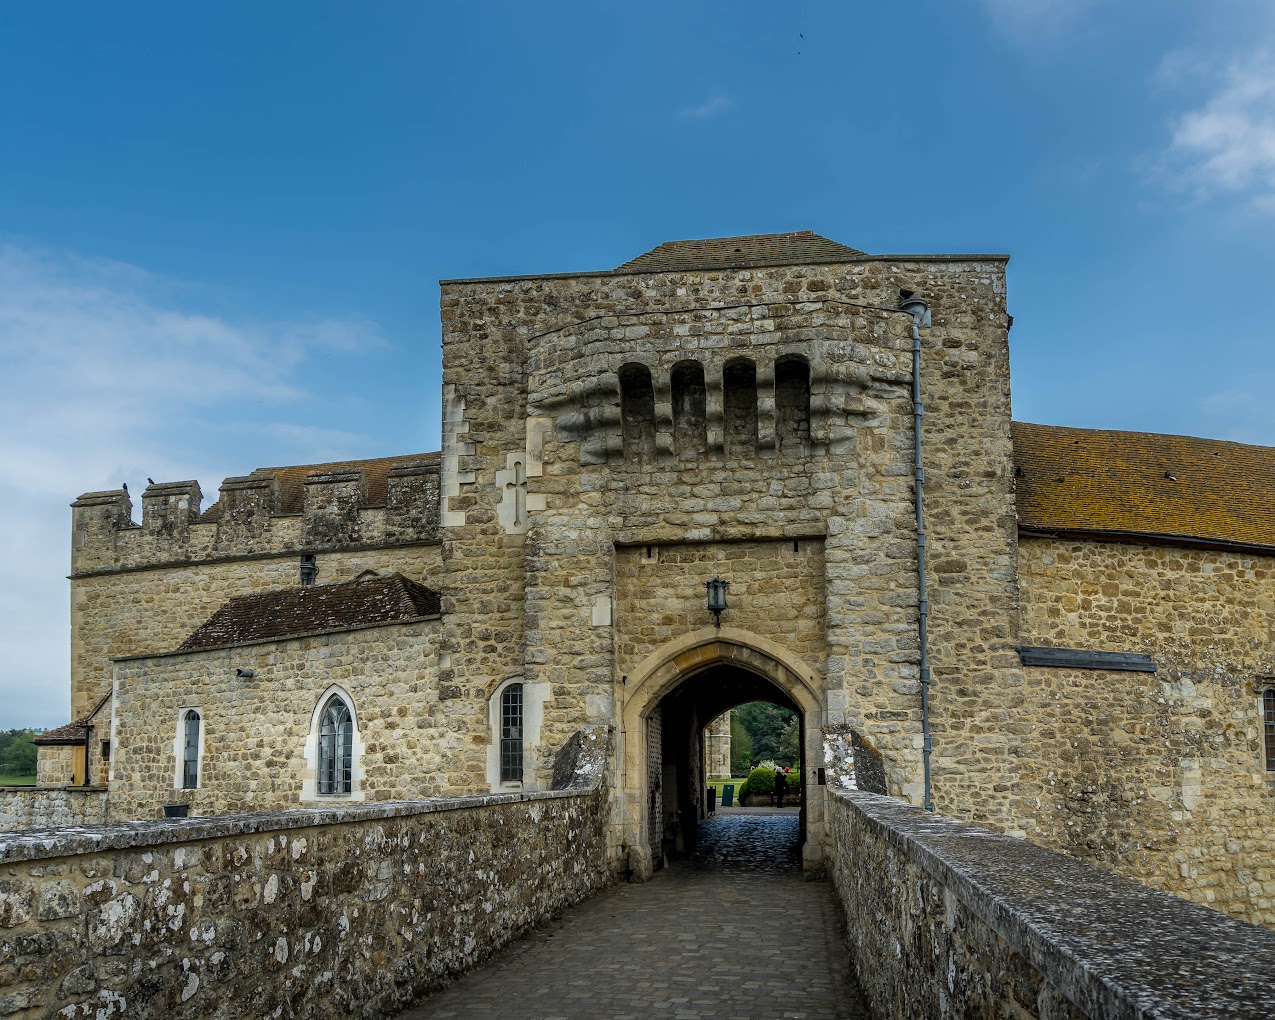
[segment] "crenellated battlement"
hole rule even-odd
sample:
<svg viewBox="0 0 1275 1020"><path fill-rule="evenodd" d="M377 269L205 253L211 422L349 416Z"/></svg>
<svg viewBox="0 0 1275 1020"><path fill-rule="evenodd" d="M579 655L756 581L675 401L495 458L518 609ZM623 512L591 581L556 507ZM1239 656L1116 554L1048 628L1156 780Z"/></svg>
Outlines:
<svg viewBox="0 0 1275 1020"><path fill-rule="evenodd" d="M273 554L300 553L429 542L439 537L439 463L437 453L395 458L267 469L227 478L220 487L218 501L201 512L203 495L197 480L151 483L142 495L142 522L132 520L133 503L126 489L86 493L73 502L72 575L83 575L171 564L194 563Z"/></svg>

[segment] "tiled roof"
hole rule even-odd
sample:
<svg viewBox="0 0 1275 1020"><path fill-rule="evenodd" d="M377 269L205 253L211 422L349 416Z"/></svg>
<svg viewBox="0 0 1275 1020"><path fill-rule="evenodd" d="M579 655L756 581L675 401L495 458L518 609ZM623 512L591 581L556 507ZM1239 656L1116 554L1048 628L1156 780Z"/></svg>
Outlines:
<svg viewBox="0 0 1275 1020"><path fill-rule="evenodd" d="M89 724L93 718L110 699L112 694L108 693L101 698L89 712L77 720L36 736L32 742L38 746L65 745L82 745L86 736Z"/></svg>
<svg viewBox="0 0 1275 1020"><path fill-rule="evenodd" d="M666 242L617 268L618 272L638 271L662 272L777 265L796 265L846 261L863 257L867 254L806 230L788 233Z"/></svg>
<svg viewBox="0 0 1275 1020"><path fill-rule="evenodd" d="M388 474L395 466L437 463L441 457L438 452L360 460L352 460L319 464L261 468L253 471L249 477L260 478L277 476L279 483L279 514L299 514L303 511L305 479L312 474L324 474L357 470L363 470L367 491L365 507L385 505L387 498ZM211 522L220 518L220 503L216 502L203 512L199 518L200 522Z"/></svg>
<svg viewBox="0 0 1275 1020"><path fill-rule="evenodd" d="M1013 433L1019 527L1047 531L1112 533L1275 548L1275 448L1172 435L1068 428L1014 422Z"/></svg>
<svg viewBox="0 0 1275 1020"><path fill-rule="evenodd" d="M348 582L326 585L285 589L231 599L193 633L177 651L195 651L270 639L280 639L309 633L355 629L363 626L437 616L440 612L440 598L437 592L396 573L386 576L371 574Z"/></svg>

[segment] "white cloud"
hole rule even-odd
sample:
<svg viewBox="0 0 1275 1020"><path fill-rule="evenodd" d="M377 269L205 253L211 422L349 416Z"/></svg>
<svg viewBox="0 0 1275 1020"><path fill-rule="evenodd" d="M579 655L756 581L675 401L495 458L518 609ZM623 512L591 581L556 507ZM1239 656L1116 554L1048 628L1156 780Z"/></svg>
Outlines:
<svg viewBox="0 0 1275 1020"><path fill-rule="evenodd" d="M734 103L728 97L717 95L698 105L684 108L678 111L678 117L684 119L703 119L711 117L730 109Z"/></svg>
<svg viewBox="0 0 1275 1020"><path fill-rule="evenodd" d="M1265 51L1229 66L1217 76L1211 95L1200 105L1174 118L1168 159L1169 169L1176 183L1202 198L1220 195L1233 195L1250 201L1254 207L1275 214L1275 59ZM1195 75L1202 73L1198 62L1189 68ZM1169 74L1180 73L1180 67L1169 66Z"/></svg>
<svg viewBox="0 0 1275 1020"><path fill-rule="evenodd" d="M979 0L989 19L1003 33L1020 42L1040 42L1056 36L1072 26L1079 16L1093 4L1094 0Z"/></svg>
<svg viewBox="0 0 1275 1020"><path fill-rule="evenodd" d="M322 423L323 402L310 399L299 377L308 359L320 353L338 356L384 344L374 324L358 321L236 322L189 306L195 289L124 264L57 254L11 243L0 244L0 545L5 582L0 593L0 729L29 724L57 725L67 720L69 502L81 492L130 482L136 504L148 474L160 481L199 477L211 501L223 476L253 470L266 448L296 456L301 463L350 455L368 441ZM251 463L243 461L244 430L253 434Z"/></svg>

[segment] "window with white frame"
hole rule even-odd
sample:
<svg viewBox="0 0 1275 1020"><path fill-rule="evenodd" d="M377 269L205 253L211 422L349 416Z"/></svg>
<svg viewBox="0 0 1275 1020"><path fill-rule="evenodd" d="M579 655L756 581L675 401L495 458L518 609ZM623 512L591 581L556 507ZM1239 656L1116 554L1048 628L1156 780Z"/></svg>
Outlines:
<svg viewBox="0 0 1275 1020"><path fill-rule="evenodd" d="M199 783L201 738L201 718L199 709L185 709L180 718L179 730L180 766L179 785L181 789L190 790L198 789Z"/></svg>
<svg viewBox="0 0 1275 1020"><path fill-rule="evenodd" d="M500 755L500 782L521 782L523 778L523 733L524 719L523 684L515 683L505 688L500 701L501 734Z"/></svg>
<svg viewBox="0 0 1275 1020"><path fill-rule="evenodd" d="M329 698L322 711L319 728L317 775L317 792L321 795L351 794L353 778L353 747L354 727L350 709L339 695L334 695Z"/></svg>

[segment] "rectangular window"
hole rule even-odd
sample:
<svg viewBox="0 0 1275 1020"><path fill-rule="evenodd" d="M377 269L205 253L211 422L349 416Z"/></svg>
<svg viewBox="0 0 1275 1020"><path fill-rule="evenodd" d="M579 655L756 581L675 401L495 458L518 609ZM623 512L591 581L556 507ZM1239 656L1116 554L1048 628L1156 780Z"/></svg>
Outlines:
<svg viewBox="0 0 1275 1020"><path fill-rule="evenodd" d="M522 739L523 719L523 690L521 684L513 684L504 691L501 698L501 770L500 774L501 782L521 782L523 777L523 743Z"/></svg>
<svg viewBox="0 0 1275 1020"><path fill-rule="evenodd" d="M1268 688L1263 693L1264 748L1265 766L1267 771L1275 772L1275 688Z"/></svg>

